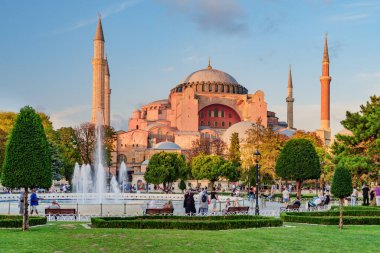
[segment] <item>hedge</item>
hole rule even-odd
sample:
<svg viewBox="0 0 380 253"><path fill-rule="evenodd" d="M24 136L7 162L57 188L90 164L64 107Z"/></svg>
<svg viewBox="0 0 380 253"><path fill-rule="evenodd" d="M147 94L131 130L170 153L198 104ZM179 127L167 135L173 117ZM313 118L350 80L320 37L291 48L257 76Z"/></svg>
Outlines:
<svg viewBox="0 0 380 253"><path fill-rule="evenodd" d="M243 215L241 216L212 216L202 217L196 216L192 217L186 216L142 216L121 218L119 217L93 218L91 220L93 228L123 228L146 229L172 229L195 230L218 230L237 229L250 228L271 227L282 226L283 220L275 218L259 217Z"/></svg>
<svg viewBox="0 0 380 253"><path fill-rule="evenodd" d="M380 206L345 206L344 205L343 210L355 210L359 211L364 210L380 210ZM332 206L330 210L339 210L339 206Z"/></svg>
<svg viewBox="0 0 380 253"><path fill-rule="evenodd" d="M0 215L0 227L7 228L13 228L22 227L23 222L23 218L22 216L10 215ZM29 217L29 226L33 226L46 224L47 222L47 218L45 217Z"/></svg>
<svg viewBox="0 0 380 253"><path fill-rule="evenodd" d="M339 225L339 212L335 211L330 211L328 212L316 212L294 213L282 213L281 217L285 222L308 223L312 224L335 225ZM380 211L376 210L365 210L361 211L351 210L343 211L343 223L349 225L380 225Z"/></svg>

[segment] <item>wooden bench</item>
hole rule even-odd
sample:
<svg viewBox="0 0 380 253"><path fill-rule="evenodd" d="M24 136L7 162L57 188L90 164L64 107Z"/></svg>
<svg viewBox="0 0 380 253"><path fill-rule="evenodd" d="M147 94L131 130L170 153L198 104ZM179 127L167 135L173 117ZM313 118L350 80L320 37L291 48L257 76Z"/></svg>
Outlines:
<svg viewBox="0 0 380 253"><path fill-rule="evenodd" d="M244 206L240 207L228 207L227 212L226 210L226 214L248 214L249 208L249 206Z"/></svg>
<svg viewBox="0 0 380 253"><path fill-rule="evenodd" d="M74 208L55 208L57 209L51 208L46 208L45 211L45 215L75 215L76 213L76 209Z"/></svg>
<svg viewBox="0 0 380 253"><path fill-rule="evenodd" d="M155 208L149 209L150 208L146 209L145 214L146 215L173 215L174 209L166 208Z"/></svg>
<svg viewBox="0 0 380 253"><path fill-rule="evenodd" d="M287 207L282 207L280 208L280 212L298 212L300 207L300 205L294 204L292 205L287 205Z"/></svg>

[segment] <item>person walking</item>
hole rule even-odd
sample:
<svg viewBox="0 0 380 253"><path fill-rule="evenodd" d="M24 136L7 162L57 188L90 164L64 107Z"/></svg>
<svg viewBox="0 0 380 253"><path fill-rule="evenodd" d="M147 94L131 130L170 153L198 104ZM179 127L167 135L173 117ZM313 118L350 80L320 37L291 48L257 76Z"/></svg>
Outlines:
<svg viewBox="0 0 380 253"><path fill-rule="evenodd" d="M200 193L199 204L199 213L203 215L208 213L208 199L207 188L205 189Z"/></svg>
<svg viewBox="0 0 380 253"><path fill-rule="evenodd" d="M376 203L377 206L380 206L380 182L378 182L378 184L376 188L375 189Z"/></svg>
<svg viewBox="0 0 380 253"><path fill-rule="evenodd" d="M363 205L367 205L368 207L369 203L369 193L370 189L369 188L365 183L362 188L363 200Z"/></svg>
<svg viewBox="0 0 380 253"><path fill-rule="evenodd" d="M217 211L217 204L218 196L216 190L215 186L214 188L213 186L211 193L210 194L210 203L212 207L212 211L215 212Z"/></svg>
<svg viewBox="0 0 380 253"><path fill-rule="evenodd" d="M31 208L31 212L30 214L32 215L34 211L38 216L38 212L37 207L39 203L39 199L40 200L37 196L36 191L36 189L34 189L33 188L32 193L30 197Z"/></svg>
<svg viewBox="0 0 380 253"><path fill-rule="evenodd" d="M351 206L356 206L356 202L358 197L358 193L357 186L354 186L353 191L351 195Z"/></svg>
<svg viewBox="0 0 380 253"><path fill-rule="evenodd" d="M20 215L24 215L24 209L25 211L24 206L24 192L22 191L20 192L19 201L19 213Z"/></svg>
<svg viewBox="0 0 380 253"><path fill-rule="evenodd" d="M287 206L289 202L289 198L290 194L286 187L285 188L282 193L283 200L285 207Z"/></svg>
<svg viewBox="0 0 380 253"><path fill-rule="evenodd" d="M250 207L253 208L253 204L255 199L255 192L253 187L251 186L249 191L248 198L248 199L250 203Z"/></svg>

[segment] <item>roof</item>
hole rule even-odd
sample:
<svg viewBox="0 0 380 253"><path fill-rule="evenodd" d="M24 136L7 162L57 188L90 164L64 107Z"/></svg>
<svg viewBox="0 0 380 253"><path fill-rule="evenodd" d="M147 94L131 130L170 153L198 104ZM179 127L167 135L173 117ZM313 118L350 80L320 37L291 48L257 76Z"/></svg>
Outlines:
<svg viewBox="0 0 380 253"><path fill-rule="evenodd" d="M230 139L233 133L237 132L239 136L239 140L241 143L244 142L247 137L246 131L249 129L250 129L256 124L250 121L242 121L234 124L225 131L222 136L222 140L229 145L230 143Z"/></svg>
<svg viewBox="0 0 380 253"><path fill-rule="evenodd" d="M98 23L95 35L94 40L99 40L104 41L104 38L102 26L101 20L99 17L98 22Z"/></svg>
<svg viewBox="0 0 380 253"><path fill-rule="evenodd" d="M153 147L153 149L160 150L181 150L181 147L175 143L167 141L163 142L161 142L157 144Z"/></svg>
<svg viewBox="0 0 380 253"><path fill-rule="evenodd" d="M217 82L221 83L238 84L234 77L222 71L216 69L208 68L206 69L202 69L194 72L187 76L182 82L183 83L196 82Z"/></svg>

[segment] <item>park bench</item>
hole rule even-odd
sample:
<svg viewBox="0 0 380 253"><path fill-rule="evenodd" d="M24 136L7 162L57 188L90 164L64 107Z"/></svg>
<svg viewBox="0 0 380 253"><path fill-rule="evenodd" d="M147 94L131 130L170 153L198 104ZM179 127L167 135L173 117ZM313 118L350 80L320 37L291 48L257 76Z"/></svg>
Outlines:
<svg viewBox="0 0 380 253"><path fill-rule="evenodd" d="M244 206L240 207L228 207L228 210L227 208L226 214L230 215L237 214L248 214L249 208L249 206Z"/></svg>
<svg viewBox="0 0 380 253"><path fill-rule="evenodd" d="M45 211L45 216L53 216L57 221L57 217L59 217L73 215L76 221L76 209L74 208L46 208Z"/></svg>
<svg viewBox="0 0 380 253"><path fill-rule="evenodd" d="M287 207L282 207L280 208L280 212L298 212L300 207L300 205L296 204L292 204L294 205L287 205Z"/></svg>
<svg viewBox="0 0 380 253"><path fill-rule="evenodd" d="M147 208L145 212L145 215L173 215L173 213L174 209L172 208Z"/></svg>

